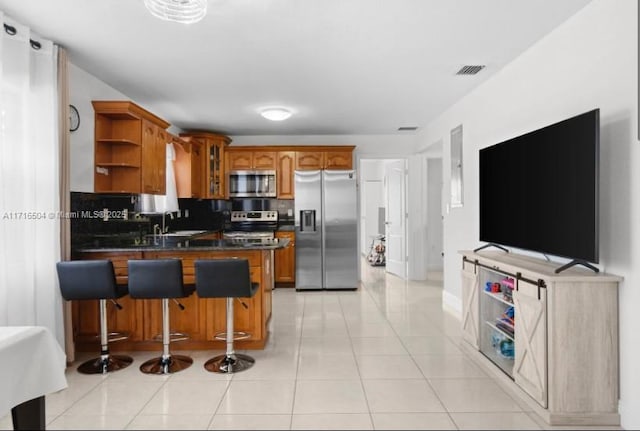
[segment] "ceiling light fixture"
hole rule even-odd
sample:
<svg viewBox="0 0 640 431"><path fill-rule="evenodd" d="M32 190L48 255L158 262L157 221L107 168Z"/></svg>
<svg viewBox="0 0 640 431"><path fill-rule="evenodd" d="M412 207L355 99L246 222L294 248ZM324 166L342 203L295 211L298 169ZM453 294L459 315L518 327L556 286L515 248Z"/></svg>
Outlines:
<svg viewBox="0 0 640 431"><path fill-rule="evenodd" d="M201 20L206 14L207 10L207 0L144 0L144 3L148 10L156 17L164 20L177 22L187 24L194 23Z"/></svg>
<svg viewBox="0 0 640 431"><path fill-rule="evenodd" d="M260 111L260 114L265 118L272 121L282 121L287 119L291 117L292 113L289 109L281 107L268 107L270 108L265 108Z"/></svg>

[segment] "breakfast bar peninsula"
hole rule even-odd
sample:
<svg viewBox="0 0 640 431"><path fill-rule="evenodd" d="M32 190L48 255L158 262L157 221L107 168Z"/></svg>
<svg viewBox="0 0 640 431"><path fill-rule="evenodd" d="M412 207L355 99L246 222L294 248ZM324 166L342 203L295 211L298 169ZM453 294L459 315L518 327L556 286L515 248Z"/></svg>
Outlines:
<svg viewBox="0 0 640 431"><path fill-rule="evenodd" d="M127 284L127 261L137 259L159 259L176 258L182 261L184 283L191 286L195 283L194 260L201 259L240 258L249 260L252 281L260 284L254 297L234 301L235 329L250 334L249 338L236 342L236 347L242 349L263 349L268 339L267 324L272 311L273 269L273 251L287 246L289 239L245 240L206 239L164 236L142 240L114 237L97 239L74 247L73 259L108 259L113 262L118 284ZM200 298L195 293L176 302L170 302L170 328L172 333L185 334L187 339L171 344L174 350L193 350L224 349L224 341L214 339L214 335L226 329L226 311L224 299ZM108 306L107 316L110 333L127 333L128 339L110 345L112 350L158 350L162 348L157 337L162 331L162 315L161 300L135 299L126 296L118 300L122 310L112 304ZM95 351L99 343L96 335L99 331L99 318L98 301L75 301L72 305L72 312L75 346L77 351Z"/></svg>

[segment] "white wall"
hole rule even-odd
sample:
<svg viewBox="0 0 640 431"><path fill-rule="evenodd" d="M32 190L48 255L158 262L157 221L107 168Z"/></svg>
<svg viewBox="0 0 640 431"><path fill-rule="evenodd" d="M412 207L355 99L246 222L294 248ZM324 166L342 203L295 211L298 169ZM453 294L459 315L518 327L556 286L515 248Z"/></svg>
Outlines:
<svg viewBox="0 0 640 431"><path fill-rule="evenodd" d="M407 250L407 278L410 280L426 280L427 276L426 253L426 201L426 170L425 161L423 155L414 155L408 159L407 170L408 168L407 183L406 210L408 215L406 228L407 236L406 240Z"/></svg>
<svg viewBox="0 0 640 431"><path fill-rule="evenodd" d="M637 332L640 327L640 231L637 227L640 213L640 144L637 140L638 55L637 34L637 0L595 0L533 46L497 74L445 112L423 130L421 148L440 139L444 140L443 176L446 190L449 179L449 132L460 123L464 128L464 207L451 209L445 216L445 284L444 301L459 307L460 289L460 259L457 250L476 248L479 244L477 177L479 149L594 108L600 108L601 133L600 238L600 269L625 277L620 286L620 376L622 427L640 429L640 369L637 365L640 349ZM597 340L593 340L593 349L601 348Z"/></svg>
<svg viewBox="0 0 640 431"><path fill-rule="evenodd" d="M426 158L426 195L427 199L426 206L426 266L428 271L443 271L443 259L441 254L443 251L443 239L442 202L442 158Z"/></svg>
<svg viewBox="0 0 640 431"><path fill-rule="evenodd" d="M90 74L70 63L69 70L70 103L78 109L80 116L80 127L76 131L71 133L70 148L70 191L93 192L94 188L94 113L91 100L128 100L129 98Z"/></svg>

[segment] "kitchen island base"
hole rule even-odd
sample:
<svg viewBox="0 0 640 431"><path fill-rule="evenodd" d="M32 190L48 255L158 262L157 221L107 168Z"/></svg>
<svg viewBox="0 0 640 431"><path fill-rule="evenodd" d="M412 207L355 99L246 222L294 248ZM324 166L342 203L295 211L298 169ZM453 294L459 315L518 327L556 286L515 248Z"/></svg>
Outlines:
<svg viewBox="0 0 640 431"><path fill-rule="evenodd" d="M186 251L172 250L112 251L82 251L75 254L75 259L108 259L113 261L117 282L121 284L127 284L127 262L131 259L155 259L178 258L182 260L184 284L195 284L194 260L201 259L243 258L249 261L252 281L260 284L257 293L251 298L242 298L234 303L234 323L236 330L248 333L249 338L235 342L238 349L263 349L268 339L267 323L271 315L273 280L273 249L240 249L214 251L200 250ZM172 302L170 329L172 333L185 333L188 339L170 344L173 350L225 350L225 342L214 338L216 334L224 331L226 327L226 299L200 298L195 293L188 297L179 299L185 310ZM109 331L129 333L129 338L109 345L112 351L160 351L163 345L155 337L162 332L162 315L161 300L151 299L137 300L126 296L118 300L123 310L108 306ZM75 301L72 306L75 349L79 351L95 351L98 345L98 301Z"/></svg>

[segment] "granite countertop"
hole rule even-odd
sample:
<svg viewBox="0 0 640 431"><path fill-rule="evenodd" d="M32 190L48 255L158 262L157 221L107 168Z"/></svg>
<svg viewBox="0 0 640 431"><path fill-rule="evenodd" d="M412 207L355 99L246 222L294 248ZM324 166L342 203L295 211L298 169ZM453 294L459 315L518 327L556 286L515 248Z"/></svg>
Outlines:
<svg viewBox="0 0 640 431"><path fill-rule="evenodd" d="M94 239L74 246L72 251L79 252L121 252L144 251L212 251L239 250L273 250L286 247L290 241L286 238L272 239L245 239L241 240L233 239L197 239L197 237L179 237L173 236L143 239L112 236Z"/></svg>

